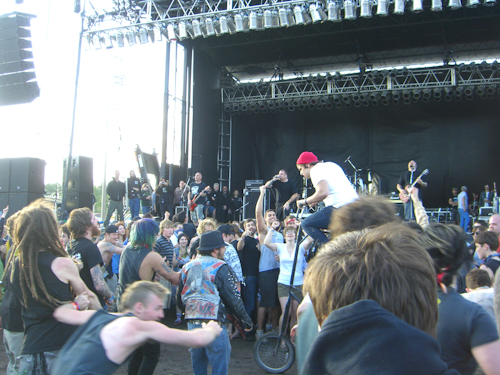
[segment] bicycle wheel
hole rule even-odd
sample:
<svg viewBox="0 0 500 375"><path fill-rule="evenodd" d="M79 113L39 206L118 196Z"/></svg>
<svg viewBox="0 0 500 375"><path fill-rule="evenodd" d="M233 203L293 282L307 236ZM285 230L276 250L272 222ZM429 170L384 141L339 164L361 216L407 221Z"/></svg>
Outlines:
<svg viewBox="0 0 500 375"><path fill-rule="evenodd" d="M261 368L267 372L272 373L283 373L291 367L294 361L295 357L294 347L290 340L286 336L282 335L279 339L279 332L269 332L259 337L254 347L254 359Z"/></svg>

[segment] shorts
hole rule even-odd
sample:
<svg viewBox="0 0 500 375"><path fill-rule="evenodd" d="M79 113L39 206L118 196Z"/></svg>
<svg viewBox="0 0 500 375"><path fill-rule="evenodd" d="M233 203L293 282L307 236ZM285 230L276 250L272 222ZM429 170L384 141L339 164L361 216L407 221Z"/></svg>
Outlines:
<svg viewBox="0 0 500 375"><path fill-rule="evenodd" d="M259 307L270 307L272 308L279 305L277 290L279 271L279 269L274 269L272 270L264 271L259 273L259 283L260 295L261 297Z"/></svg>
<svg viewBox="0 0 500 375"><path fill-rule="evenodd" d="M284 284L278 283L278 296L280 299L284 297L288 297L289 293L289 286ZM292 290L294 294L299 300L300 303L303 299L302 289L302 285L298 285L300 286L294 286Z"/></svg>
<svg viewBox="0 0 500 375"><path fill-rule="evenodd" d="M48 375L52 373L52 369L53 367L59 351L54 351L50 352L44 352L35 354L31 354L21 355L17 358L16 363L14 367L20 375Z"/></svg>

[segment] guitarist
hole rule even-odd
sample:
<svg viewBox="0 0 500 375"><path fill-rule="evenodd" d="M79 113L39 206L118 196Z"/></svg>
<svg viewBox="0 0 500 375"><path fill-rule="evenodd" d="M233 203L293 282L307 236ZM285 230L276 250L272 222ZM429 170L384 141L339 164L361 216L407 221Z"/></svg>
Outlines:
<svg viewBox="0 0 500 375"><path fill-rule="evenodd" d="M206 200L206 191L207 185L202 182L202 175L199 171L194 175L195 182L190 185L190 191L189 189L188 199L190 203L194 201L196 205L195 210L191 211L192 219L193 223L197 226L199 222L205 218L205 217L203 212Z"/></svg>
<svg viewBox="0 0 500 375"><path fill-rule="evenodd" d="M408 171L404 172L401 176L397 184L397 188L400 194L404 194L409 196L410 192L409 189L412 184L416 182L415 186L413 186L419 190L419 199L422 200L421 193L421 188L429 186L427 182L423 181L423 179L417 177L422 173L417 170L417 163L412 159L408 164ZM410 198L404 205L404 217L405 221L415 220L414 210L413 203Z"/></svg>

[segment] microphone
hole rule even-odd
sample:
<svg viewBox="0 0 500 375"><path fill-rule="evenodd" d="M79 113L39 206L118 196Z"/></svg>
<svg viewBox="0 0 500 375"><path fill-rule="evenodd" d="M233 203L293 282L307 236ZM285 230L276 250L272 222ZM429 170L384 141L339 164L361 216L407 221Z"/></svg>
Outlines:
<svg viewBox="0 0 500 375"><path fill-rule="evenodd" d="M350 160L351 156L350 156L343 162L346 163Z"/></svg>

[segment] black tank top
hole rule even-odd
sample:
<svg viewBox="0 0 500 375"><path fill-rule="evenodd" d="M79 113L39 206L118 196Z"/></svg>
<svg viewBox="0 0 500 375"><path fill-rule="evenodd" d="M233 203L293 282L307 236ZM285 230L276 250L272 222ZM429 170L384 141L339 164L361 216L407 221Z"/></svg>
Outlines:
<svg viewBox="0 0 500 375"><path fill-rule="evenodd" d="M34 299L28 290L27 296L28 300L25 306L19 278L19 260L16 259L13 281L11 285L16 296L21 301L23 301L22 314L25 330L23 345L21 354L33 354L60 350L65 343L77 328L77 327L58 322L53 316L54 308L46 305ZM73 301L73 295L69 285L60 281L54 274L51 269L51 265L56 256L42 250L38 255L38 265L41 277L44 283L46 290L54 297L61 301ZM43 296L42 291L38 288L38 296Z"/></svg>
<svg viewBox="0 0 500 375"><path fill-rule="evenodd" d="M144 259L152 250L148 249L144 247L136 248L129 246L123 251L120 258L119 275L119 297L125 291L126 287L136 281L142 280L139 274L140 267ZM155 275L153 274L152 282L154 279Z"/></svg>
<svg viewBox="0 0 500 375"><path fill-rule="evenodd" d="M103 310L99 310L82 326L79 328L67 342L59 353L50 375L93 375L91 374L102 375L112 374L122 365L113 362L107 358L100 336L101 330L108 324L122 316L113 315L108 313ZM131 313L124 316L133 316Z"/></svg>

